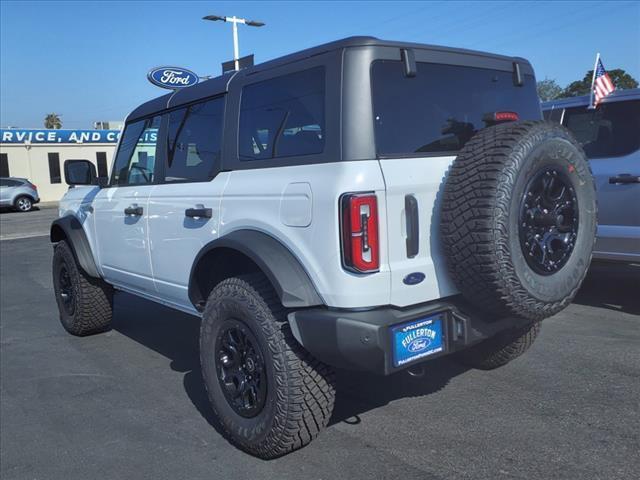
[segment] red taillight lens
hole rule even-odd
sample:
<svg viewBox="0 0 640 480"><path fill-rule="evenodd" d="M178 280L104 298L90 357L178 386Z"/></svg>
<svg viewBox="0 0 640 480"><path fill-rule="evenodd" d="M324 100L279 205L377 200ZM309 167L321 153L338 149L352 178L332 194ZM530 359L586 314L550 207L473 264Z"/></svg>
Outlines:
<svg viewBox="0 0 640 480"><path fill-rule="evenodd" d="M347 269L365 273L377 272L380 266L379 253L378 219L377 200L375 194L371 193L359 194L344 194L341 199L343 264Z"/></svg>
<svg viewBox="0 0 640 480"><path fill-rule="evenodd" d="M495 112L495 120L500 122L503 121L518 121L519 119L519 115L515 112L503 111L501 112Z"/></svg>

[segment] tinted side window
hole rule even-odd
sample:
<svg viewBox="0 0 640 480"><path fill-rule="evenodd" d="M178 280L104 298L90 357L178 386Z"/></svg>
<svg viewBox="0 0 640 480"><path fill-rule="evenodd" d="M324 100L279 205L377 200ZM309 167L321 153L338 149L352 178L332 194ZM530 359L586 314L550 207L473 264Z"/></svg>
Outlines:
<svg viewBox="0 0 640 480"><path fill-rule="evenodd" d="M543 118L546 120L558 123L560 123L560 122L562 118L562 114L564 109L560 107L561 108L554 108L549 110L545 110L543 113Z"/></svg>
<svg viewBox="0 0 640 480"><path fill-rule="evenodd" d="M241 161L246 161L323 153L325 141L325 67L316 67L311 69L271 79L244 87L242 91L239 136L239 156Z"/></svg>
<svg viewBox="0 0 640 480"><path fill-rule="evenodd" d="M520 87L514 86L512 72L451 65L418 62L416 77L406 77L401 61L374 61L371 71L376 143L378 154L387 156L458 151L478 130L488 126L485 115L503 111L516 112L521 120L538 120L542 118L534 78L526 74L524 85Z"/></svg>
<svg viewBox="0 0 640 480"><path fill-rule="evenodd" d="M96 152L97 166L97 171L98 177L108 177L107 158L106 152Z"/></svg>
<svg viewBox="0 0 640 480"><path fill-rule="evenodd" d="M564 125L569 128L583 147L587 156L591 158L610 157L626 155L640 149L640 100L603 103L596 109L589 109L585 106L565 109Z"/></svg>
<svg viewBox="0 0 640 480"><path fill-rule="evenodd" d="M208 181L213 177L220 163L224 105L224 98L219 98L192 105L186 108L169 113L167 167L165 177L165 182L181 181Z"/></svg>
<svg viewBox="0 0 640 480"><path fill-rule="evenodd" d="M49 152L48 155L48 161L50 177L50 182L53 184L61 183L61 175L59 153Z"/></svg>
<svg viewBox="0 0 640 480"><path fill-rule="evenodd" d="M153 183L154 177L158 132L160 125L160 115L152 118L137 121L126 126L123 135L114 164L111 185L136 185Z"/></svg>
<svg viewBox="0 0 640 480"><path fill-rule="evenodd" d="M4 153L0 153L0 177L8 177L10 174L8 162L8 154Z"/></svg>

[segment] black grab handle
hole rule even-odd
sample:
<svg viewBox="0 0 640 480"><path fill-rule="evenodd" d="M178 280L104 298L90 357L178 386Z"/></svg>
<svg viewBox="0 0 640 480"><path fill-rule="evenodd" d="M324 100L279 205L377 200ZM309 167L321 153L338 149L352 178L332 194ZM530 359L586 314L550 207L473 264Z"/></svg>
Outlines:
<svg viewBox="0 0 640 480"><path fill-rule="evenodd" d="M185 215L186 217L197 218L211 218L212 216L212 209L210 208L189 208L185 210Z"/></svg>
<svg viewBox="0 0 640 480"><path fill-rule="evenodd" d="M125 215L140 216L144 215L143 214L143 207L141 206L136 206L132 205L124 209L124 210Z"/></svg>
<svg viewBox="0 0 640 480"><path fill-rule="evenodd" d="M640 183L640 176L628 174L621 174L614 177L609 177L609 184L625 184Z"/></svg>

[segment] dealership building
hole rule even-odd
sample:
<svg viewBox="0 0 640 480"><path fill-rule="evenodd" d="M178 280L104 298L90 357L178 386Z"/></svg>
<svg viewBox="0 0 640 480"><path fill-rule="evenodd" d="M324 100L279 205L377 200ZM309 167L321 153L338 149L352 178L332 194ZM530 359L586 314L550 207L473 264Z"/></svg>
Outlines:
<svg viewBox="0 0 640 480"><path fill-rule="evenodd" d="M0 177L15 177L26 178L37 186L40 197L42 202L58 201L68 189L64 176L63 162L68 159L86 159L95 164L99 176L107 176L110 171L113 156L121 130L106 130L0 129Z"/></svg>

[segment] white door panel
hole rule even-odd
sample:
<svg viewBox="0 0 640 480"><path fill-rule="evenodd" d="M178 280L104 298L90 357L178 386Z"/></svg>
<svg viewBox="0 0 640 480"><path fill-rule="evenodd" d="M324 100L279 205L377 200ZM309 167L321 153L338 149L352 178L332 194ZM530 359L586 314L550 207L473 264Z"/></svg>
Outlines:
<svg viewBox="0 0 640 480"><path fill-rule="evenodd" d="M219 236L220 209L222 200L222 193L230 175L228 172L222 172L209 182L164 184L156 186L149 199L149 232L151 259L156 288L160 296L185 307L192 307L188 294L188 282L193 263L201 248ZM185 211L190 208L204 208L211 209L211 218L194 218L185 216Z"/></svg>
<svg viewBox="0 0 640 480"><path fill-rule="evenodd" d="M106 280L117 285L124 285L133 289L149 292L155 292L151 265L148 248L147 226L148 218L148 198L154 185L142 185L105 188L96 195L94 202L94 209L96 238L101 266ZM125 209L130 207L142 207L142 214L138 216L125 214Z"/></svg>
<svg viewBox="0 0 640 480"><path fill-rule="evenodd" d="M388 255L391 273L391 305L406 306L452 295L457 292L448 274L439 236L439 222L440 200L447 170L455 157L443 157L387 159L380 161L386 186L386 206L388 221L387 225L389 250ZM417 199L419 227L418 253L410 259L407 253L407 221L405 209L405 199L406 195L412 195ZM403 281L408 274L419 272L425 274L425 280L415 285L406 285Z"/></svg>

